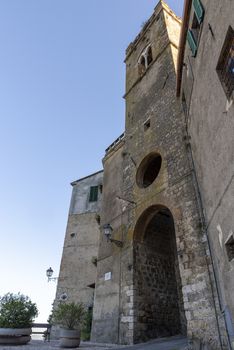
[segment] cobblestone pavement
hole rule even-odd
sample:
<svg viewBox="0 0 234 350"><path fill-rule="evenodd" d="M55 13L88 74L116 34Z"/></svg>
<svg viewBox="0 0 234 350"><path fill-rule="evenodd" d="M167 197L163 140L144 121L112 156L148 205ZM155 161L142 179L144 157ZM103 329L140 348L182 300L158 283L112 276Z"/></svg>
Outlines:
<svg viewBox="0 0 234 350"><path fill-rule="evenodd" d="M187 343L185 338L179 337L173 337L171 338L167 338L155 340L143 344L139 344L132 346L125 346L106 344L96 344L88 342L82 342L79 349L84 350L110 350L108 349L117 350L187 350ZM22 350L51 350L60 349L57 341L45 342L38 340L33 340L27 345L16 346L12 346L4 345L0 346L0 350L17 350L15 349Z"/></svg>

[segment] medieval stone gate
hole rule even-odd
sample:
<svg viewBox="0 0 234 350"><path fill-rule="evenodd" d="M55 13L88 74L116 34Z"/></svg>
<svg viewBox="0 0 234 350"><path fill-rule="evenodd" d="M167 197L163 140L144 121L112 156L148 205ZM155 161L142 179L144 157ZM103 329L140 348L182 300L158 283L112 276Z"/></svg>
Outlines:
<svg viewBox="0 0 234 350"><path fill-rule="evenodd" d="M134 306L137 316L134 338L134 342L155 338L180 334L186 334L186 321L183 302L181 280L178 261L178 256L176 244L175 230L173 217L169 209L163 206L156 205L147 208L138 220L135 230L133 247L134 251L134 274L133 281L135 289L135 299Z"/></svg>
<svg viewBox="0 0 234 350"><path fill-rule="evenodd" d="M201 339L208 345L212 340L212 349L220 349L220 339L225 336L221 317L217 313L217 295L214 287L211 262L206 236L202 228L201 213L185 136L185 123L180 104L175 95L177 53L181 21L164 2L160 1L153 14L134 41L128 47L126 53L126 121L125 134L121 135L106 151L103 161L104 170L103 177L93 174L89 180L90 190L96 188L96 205L90 201L86 180L82 188L82 179L75 184L85 202L83 212L77 211L70 218L70 227L67 231L67 245L64 249L68 271L78 256L82 258L76 269L77 277L72 270L73 281L69 292L75 301L82 292L82 301L89 302L90 285L95 289L92 330L92 341L127 344L142 342L154 338L179 334L185 334L191 339ZM105 225L112 228L112 240L119 241L121 245L115 245L113 241L107 240L102 231ZM83 275L82 289L78 283L79 267ZM95 268L91 261L94 256L96 263ZM69 255L71 246L75 254ZM94 245L93 235L94 231L96 240ZM59 290L63 288L61 279ZM77 229L77 237L73 235Z"/></svg>

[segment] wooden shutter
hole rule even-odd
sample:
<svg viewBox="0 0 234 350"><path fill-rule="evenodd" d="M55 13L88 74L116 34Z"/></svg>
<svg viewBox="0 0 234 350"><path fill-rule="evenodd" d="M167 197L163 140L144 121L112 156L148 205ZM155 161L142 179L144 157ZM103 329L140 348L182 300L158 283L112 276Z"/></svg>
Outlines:
<svg viewBox="0 0 234 350"><path fill-rule="evenodd" d="M92 202L93 202L97 201L98 197L98 186L91 186L90 189L89 201Z"/></svg>
<svg viewBox="0 0 234 350"><path fill-rule="evenodd" d="M193 5L194 11L196 15L197 19L200 25L202 23L204 15L204 9L202 4L200 0L193 0Z"/></svg>
<svg viewBox="0 0 234 350"><path fill-rule="evenodd" d="M193 30L189 29L187 35L187 40L189 45L192 52L193 57L195 57L197 52L197 44L192 31Z"/></svg>

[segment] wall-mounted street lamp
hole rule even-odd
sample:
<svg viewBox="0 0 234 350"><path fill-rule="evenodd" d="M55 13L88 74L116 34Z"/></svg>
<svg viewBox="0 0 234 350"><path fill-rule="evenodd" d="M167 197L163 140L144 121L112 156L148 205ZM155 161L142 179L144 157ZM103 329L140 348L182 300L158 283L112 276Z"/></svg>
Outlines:
<svg viewBox="0 0 234 350"><path fill-rule="evenodd" d="M111 242L115 244L119 247L123 247L123 242L118 240L113 239L111 238L113 230L113 229L110 224L106 224L104 225L103 226L103 233L105 237L106 237L108 242Z"/></svg>
<svg viewBox="0 0 234 350"><path fill-rule="evenodd" d="M46 270L46 275L48 279L48 282L53 281L59 280L58 279L58 277L52 277L52 276L54 272L52 268L50 266L50 268Z"/></svg>

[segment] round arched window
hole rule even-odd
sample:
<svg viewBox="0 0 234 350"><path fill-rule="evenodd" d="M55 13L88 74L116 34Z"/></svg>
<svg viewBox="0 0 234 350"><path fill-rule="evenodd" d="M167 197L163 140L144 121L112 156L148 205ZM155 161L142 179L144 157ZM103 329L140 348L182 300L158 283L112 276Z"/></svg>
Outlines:
<svg viewBox="0 0 234 350"><path fill-rule="evenodd" d="M158 176L159 173L161 168L162 160L162 159L159 153L153 152L144 158L139 167L137 171L136 178L137 185L141 188L145 188L151 185Z"/></svg>

